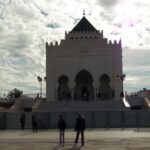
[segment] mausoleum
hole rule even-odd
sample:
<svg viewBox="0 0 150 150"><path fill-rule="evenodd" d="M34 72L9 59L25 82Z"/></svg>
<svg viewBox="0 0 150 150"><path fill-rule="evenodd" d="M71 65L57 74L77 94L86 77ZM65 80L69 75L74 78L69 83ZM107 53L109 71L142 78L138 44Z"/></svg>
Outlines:
<svg viewBox="0 0 150 150"><path fill-rule="evenodd" d="M46 75L47 79L46 84L46 93L47 101L61 101L64 99L70 101L98 101L107 100L105 101L114 100L119 100L121 94L123 90L123 84L122 61L122 49L121 40L117 41L116 40L112 41L104 37L103 30L99 31L89 22L84 15L82 18L72 30L68 32L65 32L65 38L60 41L60 43L56 42L46 43Z"/></svg>

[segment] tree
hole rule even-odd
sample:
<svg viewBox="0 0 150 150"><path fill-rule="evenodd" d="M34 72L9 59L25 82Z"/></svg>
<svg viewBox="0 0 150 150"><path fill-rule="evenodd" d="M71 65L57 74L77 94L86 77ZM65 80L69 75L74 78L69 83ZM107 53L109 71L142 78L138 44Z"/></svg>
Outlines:
<svg viewBox="0 0 150 150"><path fill-rule="evenodd" d="M23 93L23 91L21 91L15 88L16 89L14 89L10 91L9 92L7 95L8 98L12 99L19 98Z"/></svg>
<svg viewBox="0 0 150 150"><path fill-rule="evenodd" d="M42 82L45 81L46 83L46 76L43 78L39 76L37 76L37 79L40 84L40 98L42 98Z"/></svg>

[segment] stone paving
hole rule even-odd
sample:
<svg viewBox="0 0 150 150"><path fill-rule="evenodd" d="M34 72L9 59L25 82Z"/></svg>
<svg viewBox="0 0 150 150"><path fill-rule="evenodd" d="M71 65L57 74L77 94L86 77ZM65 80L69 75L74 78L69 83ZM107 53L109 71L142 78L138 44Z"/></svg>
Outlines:
<svg viewBox="0 0 150 150"><path fill-rule="evenodd" d="M31 130L19 131L21 130L1 130L0 133L0 150L150 150L150 128L144 128L142 129L123 129L125 130L119 129L87 129L85 132L85 145L86 146L82 147L80 141L78 144L74 144L75 133L72 129L66 130L65 136L66 142L64 147L58 143L58 139L59 134L58 130L41 130L37 133L33 134Z"/></svg>

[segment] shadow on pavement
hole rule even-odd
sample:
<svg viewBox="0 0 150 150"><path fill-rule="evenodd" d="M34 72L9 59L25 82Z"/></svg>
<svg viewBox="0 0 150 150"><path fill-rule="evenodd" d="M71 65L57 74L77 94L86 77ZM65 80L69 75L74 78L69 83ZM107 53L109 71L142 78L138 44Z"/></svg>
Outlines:
<svg viewBox="0 0 150 150"><path fill-rule="evenodd" d="M34 133L31 131L28 132L23 132L19 135L22 136L24 136L29 135Z"/></svg>
<svg viewBox="0 0 150 150"><path fill-rule="evenodd" d="M67 148L67 150L81 150L82 146L78 146L77 144L74 144L72 148ZM67 147L64 146L63 148L62 145L58 145L54 147L50 150L62 150L62 149Z"/></svg>
<svg viewBox="0 0 150 150"><path fill-rule="evenodd" d="M79 146L76 144L74 144L73 147L68 149L69 150L81 150L81 146Z"/></svg>
<svg viewBox="0 0 150 150"><path fill-rule="evenodd" d="M53 148L50 150L61 150L60 145L58 145Z"/></svg>

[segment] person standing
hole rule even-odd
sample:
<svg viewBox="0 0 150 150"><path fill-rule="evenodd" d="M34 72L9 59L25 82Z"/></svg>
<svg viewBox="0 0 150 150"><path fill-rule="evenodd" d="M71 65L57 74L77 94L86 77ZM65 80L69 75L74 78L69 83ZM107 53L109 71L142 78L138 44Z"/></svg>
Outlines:
<svg viewBox="0 0 150 150"><path fill-rule="evenodd" d="M65 121L62 116L63 115L59 115L58 127L59 131L59 136L60 144L63 144L63 147L65 142L65 136L64 138L65 134L65 130L67 126L66 122Z"/></svg>
<svg viewBox="0 0 150 150"><path fill-rule="evenodd" d="M21 129L24 130L26 120L26 116L24 112L23 112L20 117L20 119Z"/></svg>
<svg viewBox="0 0 150 150"><path fill-rule="evenodd" d="M75 143L78 143L79 136L81 133L81 141L83 147L84 145L84 131L86 128L86 124L85 119L82 115L81 117L81 114L79 114L76 120L76 123L75 128L76 134Z"/></svg>
<svg viewBox="0 0 150 150"><path fill-rule="evenodd" d="M37 118L35 115L32 115L32 129L34 134L35 130L37 133L38 131Z"/></svg>

